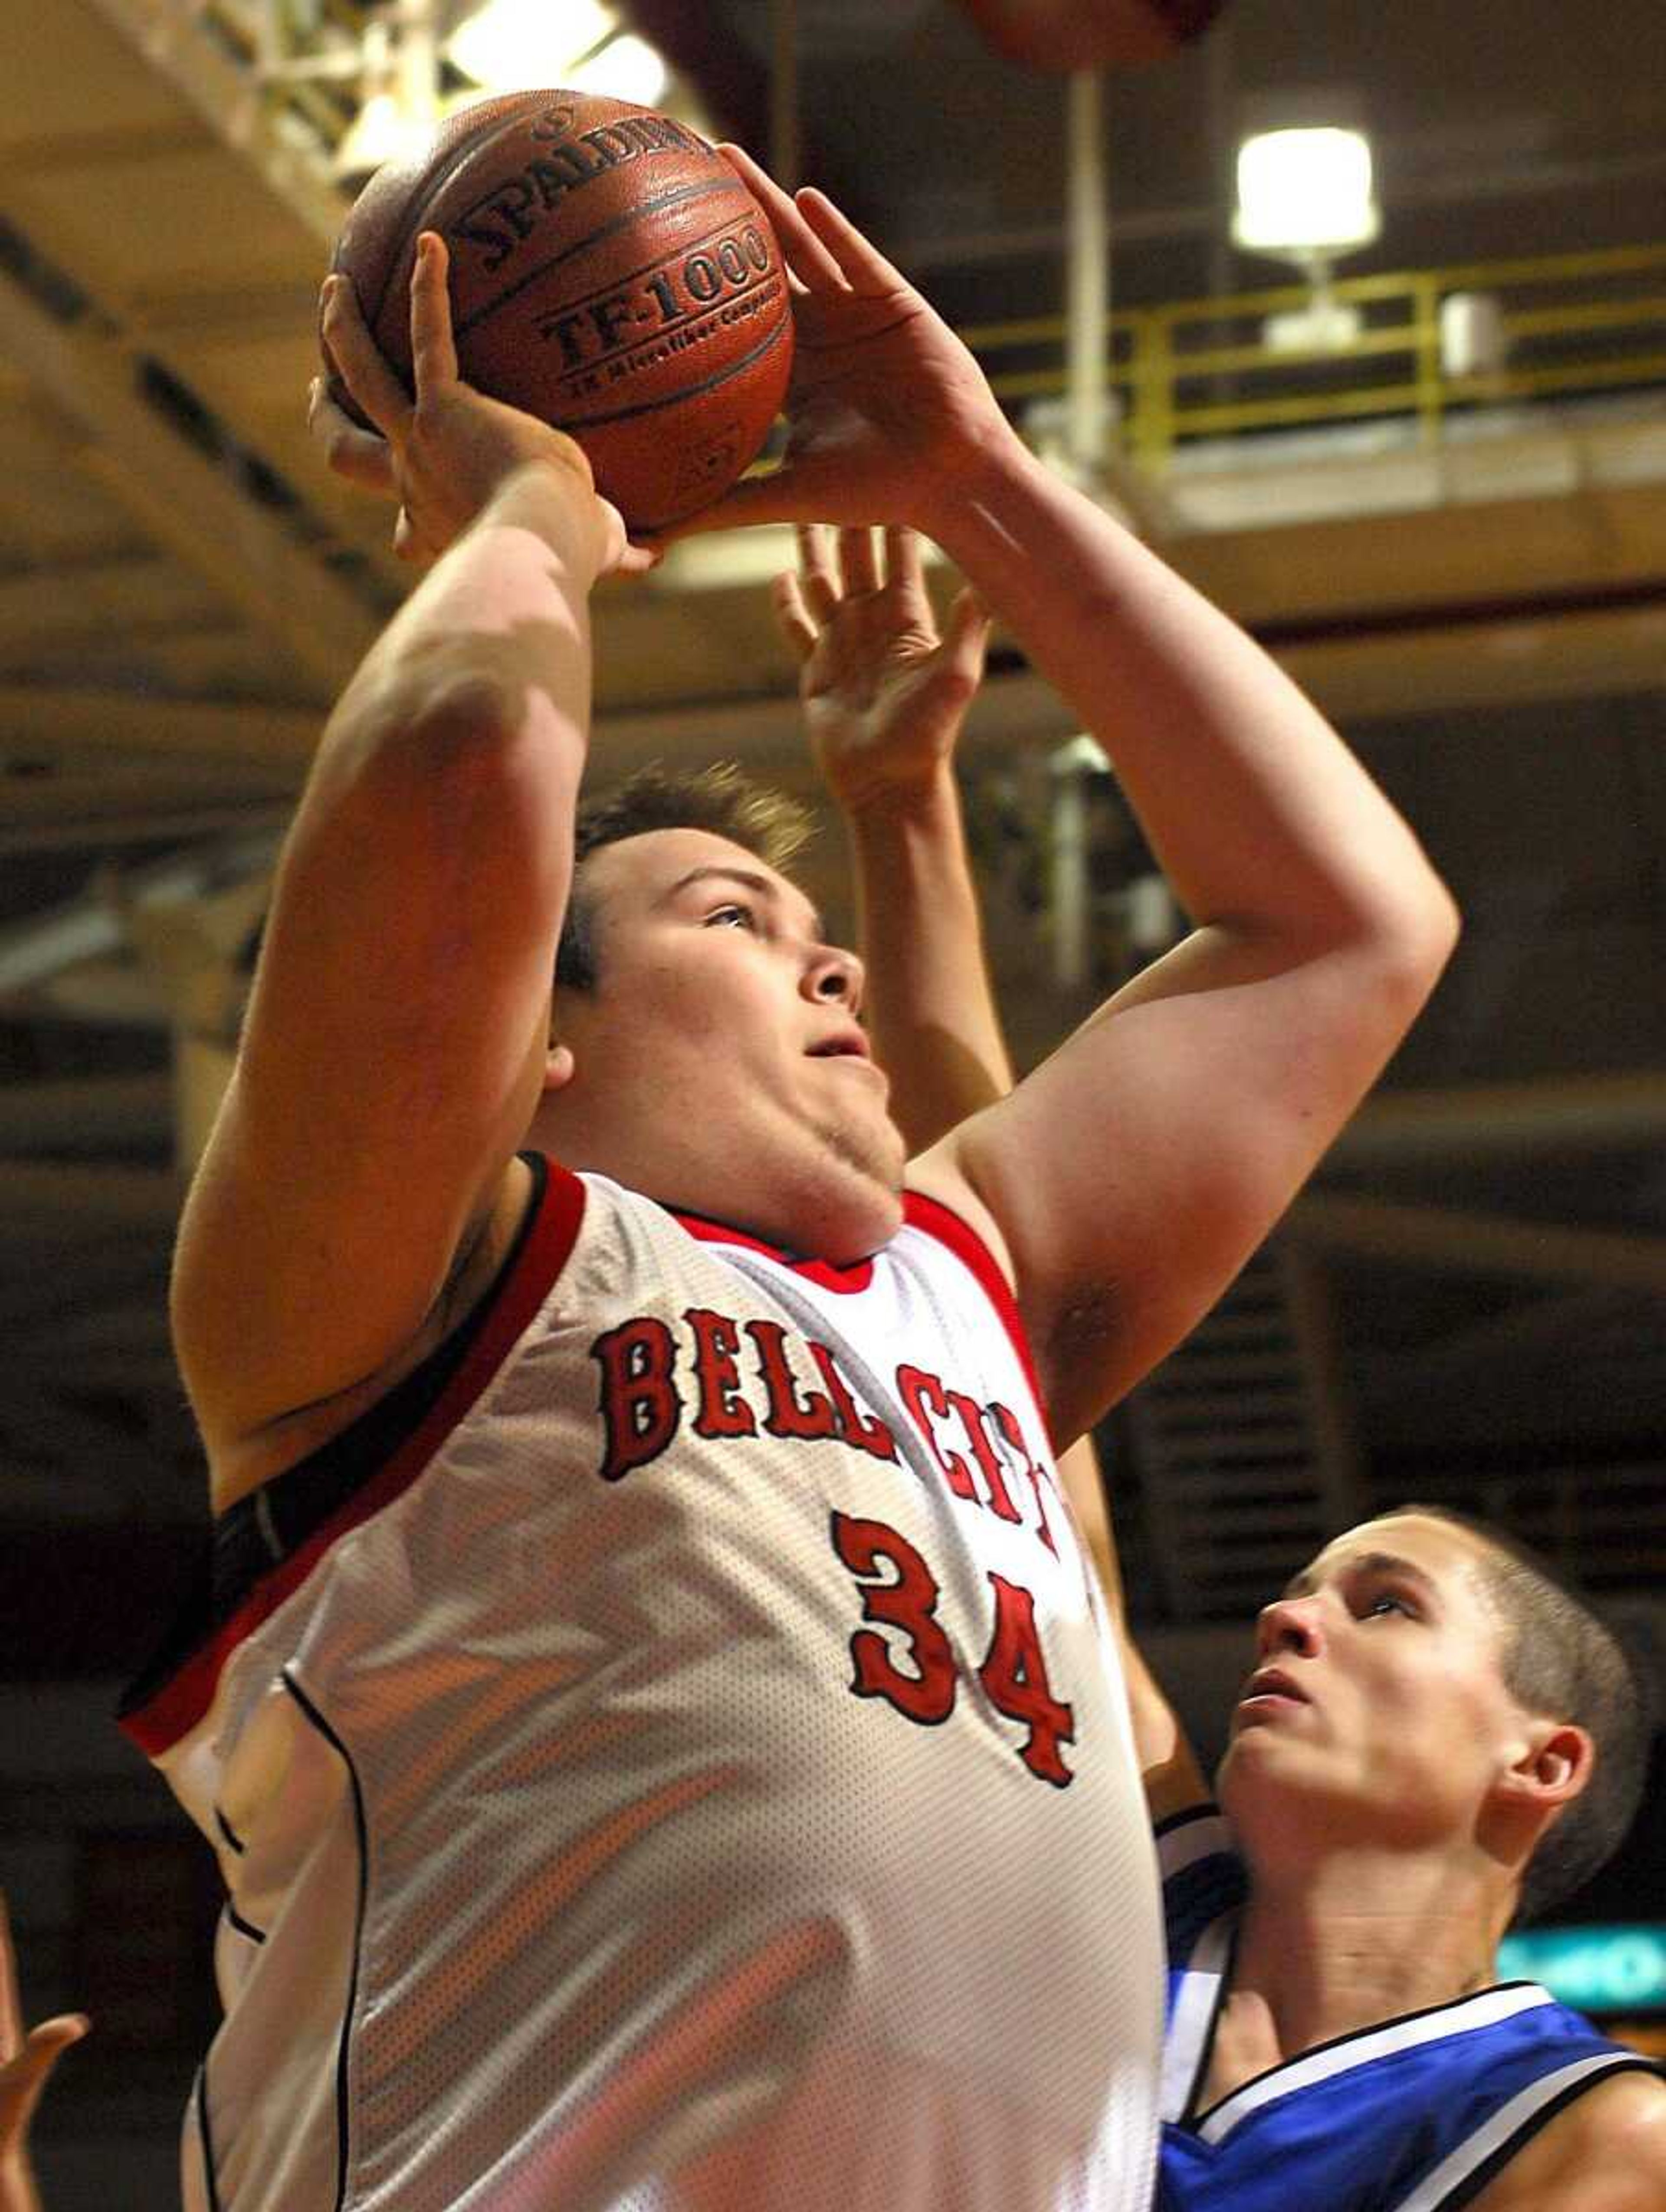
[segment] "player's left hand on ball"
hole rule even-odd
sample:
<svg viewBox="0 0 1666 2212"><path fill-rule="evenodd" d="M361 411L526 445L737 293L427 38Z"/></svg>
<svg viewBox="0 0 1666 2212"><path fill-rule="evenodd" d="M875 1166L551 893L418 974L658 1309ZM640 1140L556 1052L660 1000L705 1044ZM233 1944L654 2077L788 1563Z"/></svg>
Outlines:
<svg viewBox="0 0 1666 2212"><path fill-rule="evenodd" d="M629 544L618 511L596 494L588 461L579 446L561 431L476 390L460 377L451 324L445 241L427 232L420 240L409 290L414 396L377 348L347 277L332 275L324 287L322 331L330 357L353 402L374 428L364 429L334 400L322 380L314 380L308 418L333 470L348 481L400 502L393 548L401 557L426 566L440 556L518 468L542 465L569 485L590 533L597 574L637 573L655 564L657 551Z"/></svg>
<svg viewBox="0 0 1666 2212"><path fill-rule="evenodd" d="M769 216L782 250L794 302L795 354L787 404L789 435L785 462L774 473L744 480L671 533L779 520L914 525L932 534L934 514L957 496L987 452L1017 441L975 359L927 301L824 195L809 188L789 197L737 147L721 149Z"/></svg>
<svg viewBox="0 0 1666 2212"><path fill-rule="evenodd" d="M981 678L990 624L986 610L969 589L958 595L942 635L925 587L920 539L909 529L884 531L882 562L869 528L847 528L833 534L815 525L798 528L799 570L776 578L772 596L778 627L801 664L800 688L812 750L831 793L843 807L859 808L875 798L926 786L950 756Z"/></svg>

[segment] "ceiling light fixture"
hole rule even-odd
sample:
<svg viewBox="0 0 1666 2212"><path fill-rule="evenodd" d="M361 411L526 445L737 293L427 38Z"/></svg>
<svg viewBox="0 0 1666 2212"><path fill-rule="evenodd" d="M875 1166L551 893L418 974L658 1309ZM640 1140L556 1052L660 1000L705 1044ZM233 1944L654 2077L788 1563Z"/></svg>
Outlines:
<svg viewBox="0 0 1666 2212"><path fill-rule="evenodd" d="M1343 350L1359 337L1363 321L1358 307L1336 300L1332 286L1336 258L1373 243L1381 233L1381 214L1374 196L1370 143L1360 130L1324 125L1269 130L1248 137L1240 146L1237 165L1238 203L1232 226L1233 240L1239 247L1292 262L1308 276L1312 296L1305 308L1267 319L1263 340L1272 351Z"/></svg>
<svg viewBox="0 0 1666 2212"><path fill-rule="evenodd" d="M451 33L445 51L456 67L487 91L512 91L566 87L572 82L574 70L621 28L617 10L602 0L488 0L486 4L467 15Z"/></svg>

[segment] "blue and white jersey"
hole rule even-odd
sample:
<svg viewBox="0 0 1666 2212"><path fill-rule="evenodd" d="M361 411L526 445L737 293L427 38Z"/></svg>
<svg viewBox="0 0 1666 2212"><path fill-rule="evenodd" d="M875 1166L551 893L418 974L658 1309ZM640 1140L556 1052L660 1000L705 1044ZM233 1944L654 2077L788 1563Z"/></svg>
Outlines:
<svg viewBox="0 0 1666 2212"><path fill-rule="evenodd" d="M1615 2045L1536 1984L1512 1982L1335 2039L1252 2079L1208 2109L1197 2109L1248 1881L1222 1816L1205 1804L1163 1824L1157 1839L1169 1949L1158 2212L1451 2212L1469 2203L1530 2137L1581 2092L1623 2069L1654 2070L1639 2054Z"/></svg>

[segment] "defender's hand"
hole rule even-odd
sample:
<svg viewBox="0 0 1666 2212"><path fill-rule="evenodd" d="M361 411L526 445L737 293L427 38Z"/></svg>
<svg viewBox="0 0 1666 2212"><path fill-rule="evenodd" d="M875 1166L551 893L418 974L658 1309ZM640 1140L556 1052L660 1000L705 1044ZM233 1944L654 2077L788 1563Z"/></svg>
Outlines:
<svg viewBox="0 0 1666 2212"><path fill-rule="evenodd" d="M831 549L825 531L801 525L798 533L800 571L777 578L772 594L778 626L801 662L801 692L812 749L823 777L841 807L859 808L881 795L925 786L949 757L982 676L990 618L972 592L959 594L942 638L924 585L919 538L906 528L886 530L882 575L869 529L842 529Z"/></svg>
<svg viewBox="0 0 1666 2212"><path fill-rule="evenodd" d="M360 428L330 397L322 379L312 386L308 420L337 474L400 503L393 546L401 557L425 565L438 558L476 518L507 477L528 465L542 465L570 483L572 501L597 574L646 568L655 556L628 544L617 511L595 494L589 461L573 440L526 413L489 398L460 380L448 296L446 247L435 233L420 238L409 290L415 398L379 350L364 320L348 279L334 274L324 285L322 329L328 351L353 400L375 429Z"/></svg>
<svg viewBox="0 0 1666 2212"><path fill-rule="evenodd" d="M32 2115L60 2056L88 2032L89 2022L82 2015L58 2016L24 2033L15 1958L3 1899L0 1899L0 2212L39 2212L28 2155L27 2137Z"/></svg>
<svg viewBox="0 0 1666 2212"><path fill-rule="evenodd" d="M669 535L749 523L783 520L911 524L933 534L933 516L965 495L968 482L994 454L1020 447L975 360L925 300L824 195L809 188L790 198L737 147L721 151L768 213L780 244L794 301L795 356L788 399L790 433L784 465L772 475L745 481Z"/></svg>

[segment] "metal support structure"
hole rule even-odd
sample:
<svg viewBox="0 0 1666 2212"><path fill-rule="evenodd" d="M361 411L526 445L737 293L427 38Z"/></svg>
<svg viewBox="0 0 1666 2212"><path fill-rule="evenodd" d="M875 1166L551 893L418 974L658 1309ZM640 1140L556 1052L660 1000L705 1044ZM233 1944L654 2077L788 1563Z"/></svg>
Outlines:
<svg viewBox="0 0 1666 2212"><path fill-rule="evenodd" d="M367 606L276 520L249 500L231 477L197 449L139 394L130 349L121 337L58 321L10 276L0 273L0 348L76 422L88 441L77 459L147 530L244 617L281 641L299 664L330 691L339 687L367 649L379 627Z"/></svg>
<svg viewBox="0 0 1666 2212"><path fill-rule="evenodd" d="M1089 780L1108 772L1104 750L1091 736L1081 732L1057 748L1051 756L1051 787L1049 858L1049 909L1055 981L1061 991L1074 994L1085 988L1092 971L1092 898L1088 794Z"/></svg>
<svg viewBox="0 0 1666 2212"><path fill-rule="evenodd" d="M1300 1248L1332 1251L1459 1275L1560 1285L1584 1284L1666 1297L1666 1237L1592 1229L1437 1206L1311 1193L1297 1200L1287 1219L1287 1234Z"/></svg>
<svg viewBox="0 0 1666 2212"><path fill-rule="evenodd" d="M1082 70L1069 77L1067 92L1069 165L1068 191L1069 258L1067 319L1066 450L1080 481L1090 484L1098 481L1113 441L1110 414L1112 398L1108 366L1110 295L1110 230L1103 138L1103 80L1099 73Z"/></svg>
<svg viewBox="0 0 1666 2212"><path fill-rule="evenodd" d="M772 58L770 88L770 157L772 173L785 191L795 191L802 178L803 158L797 0L771 0Z"/></svg>

